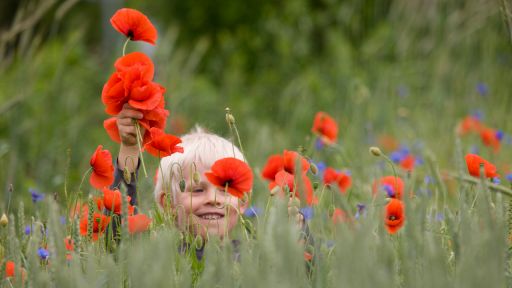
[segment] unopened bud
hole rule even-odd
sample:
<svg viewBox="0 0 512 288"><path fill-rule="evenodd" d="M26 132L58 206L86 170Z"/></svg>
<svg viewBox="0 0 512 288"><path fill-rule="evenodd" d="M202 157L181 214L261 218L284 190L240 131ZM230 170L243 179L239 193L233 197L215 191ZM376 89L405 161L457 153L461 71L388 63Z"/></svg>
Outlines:
<svg viewBox="0 0 512 288"><path fill-rule="evenodd" d="M3 213L0 219L0 225L2 226L6 226L8 223L9 222L7 217L5 213Z"/></svg>
<svg viewBox="0 0 512 288"><path fill-rule="evenodd" d="M126 184L130 184L131 182L131 174L125 166L125 169L123 171L123 177L126 183Z"/></svg>
<svg viewBox="0 0 512 288"><path fill-rule="evenodd" d="M196 170L193 174L193 180L196 185L199 184L199 183L201 179L200 175Z"/></svg>
<svg viewBox="0 0 512 288"><path fill-rule="evenodd" d="M290 206L296 207L300 207L300 199L296 197L294 197L290 199Z"/></svg>
<svg viewBox="0 0 512 288"><path fill-rule="evenodd" d="M179 187L181 192L185 192L186 184L185 180L183 179L181 179L179 183Z"/></svg>
<svg viewBox="0 0 512 288"><path fill-rule="evenodd" d="M276 185L275 187L271 189L270 194L272 196L273 196L277 195L280 191L281 190L280 186Z"/></svg>
<svg viewBox="0 0 512 288"><path fill-rule="evenodd" d="M381 156L382 154L382 152L379 147L378 147L373 146L369 148L369 152L373 155L377 157Z"/></svg>
<svg viewBox="0 0 512 288"><path fill-rule="evenodd" d="M317 175L318 171L318 166L317 168L316 164L312 163L310 163L310 169L313 174L313 175Z"/></svg>
<svg viewBox="0 0 512 288"><path fill-rule="evenodd" d="M297 216L299 212L299 208L295 206L293 206L288 209L289 215L289 216L294 217L296 217Z"/></svg>
<svg viewBox="0 0 512 288"><path fill-rule="evenodd" d="M313 182L313 189L315 190L320 186L319 182L315 182L317 181Z"/></svg>
<svg viewBox="0 0 512 288"><path fill-rule="evenodd" d="M235 124L235 119L233 115L229 113L227 114L226 115L226 122L230 125Z"/></svg>

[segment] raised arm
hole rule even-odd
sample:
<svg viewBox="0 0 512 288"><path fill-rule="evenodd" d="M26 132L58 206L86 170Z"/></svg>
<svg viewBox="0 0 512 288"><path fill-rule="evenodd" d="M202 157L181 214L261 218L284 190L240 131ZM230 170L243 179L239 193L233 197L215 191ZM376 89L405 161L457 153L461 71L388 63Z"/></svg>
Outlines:
<svg viewBox="0 0 512 288"><path fill-rule="evenodd" d="M137 142L137 133L134 120L142 119L143 115L140 111L138 111L127 104L125 104L117 117L117 124L121 141L117 165L120 170L124 170L126 168L132 174L136 169L138 164L139 150ZM142 127L141 129L141 135L145 135Z"/></svg>

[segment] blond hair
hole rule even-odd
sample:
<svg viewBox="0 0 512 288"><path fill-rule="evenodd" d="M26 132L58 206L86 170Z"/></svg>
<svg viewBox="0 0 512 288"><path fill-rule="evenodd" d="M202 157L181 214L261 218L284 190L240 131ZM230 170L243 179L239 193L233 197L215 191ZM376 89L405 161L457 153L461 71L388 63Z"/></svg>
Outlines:
<svg viewBox="0 0 512 288"><path fill-rule="evenodd" d="M154 195L156 201L161 205L160 199L162 194L170 192L170 193L176 201L176 194L180 189L179 182L183 179L184 175L192 176L195 171L195 166L210 167L213 163L219 159L227 157L233 157L245 161L244 157L240 150L230 141L215 134L208 132L200 126L196 126L190 133L181 137L182 142L181 145L184 149L184 153L175 153L167 157L162 158L158 172ZM192 182L192 179L187 180Z"/></svg>

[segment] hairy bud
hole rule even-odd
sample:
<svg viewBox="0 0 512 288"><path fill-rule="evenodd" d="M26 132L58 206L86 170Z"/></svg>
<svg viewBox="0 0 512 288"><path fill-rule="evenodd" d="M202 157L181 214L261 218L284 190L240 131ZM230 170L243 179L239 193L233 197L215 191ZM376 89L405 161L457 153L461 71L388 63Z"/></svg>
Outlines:
<svg viewBox="0 0 512 288"><path fill-rule="evenodd" d="M9 222L8 219L8 218L5 213L3 213L0 219L0 225L3 226L7 226L8 222Z"/></svg>
<svg viewBox="0 0 512 288"><path fill-rule="evenodd" d="M381 156L382 154L382 152L379 147L378 147L373 146L369 148L369 152L373 155L377 157Z"/></svg>

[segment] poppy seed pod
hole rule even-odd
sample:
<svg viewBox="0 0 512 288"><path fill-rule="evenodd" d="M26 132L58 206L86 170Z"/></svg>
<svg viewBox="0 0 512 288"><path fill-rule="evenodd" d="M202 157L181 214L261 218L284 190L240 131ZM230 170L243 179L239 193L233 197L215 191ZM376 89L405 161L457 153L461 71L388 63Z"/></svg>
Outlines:
<svg viewBox="0 0 512 288"><path fill-rule="evenodd" d="M311 171L314 175L317 175L318 171L318 170L317 166L313 163L310 163L310 167Z"/></svg>
<svg viewBox="0 0 512 288"><path fill-rule="evenodd" d="M123 171L123 177L126 183L126 184L130 184L131 182L131 175L127 168L125 166L125 169Z"/></svg>
<svg viewBox="0 0 512 288"><path fill-rule="evenodd" d="M8 222L9 222L7 217L5 213L3 213L0 219L0 225L3 226L7 226Z"/></svg>
<svg viewBox="0 0 512 288"><path fill-rule="evenodd" d="M381 156L382 154L382 152L379 147L378 147L373 146L369 148L369 152L373 155L377 157Z"/></svg>
<svg viewBox="0 0 512 288"><path fill-rule="evenodd" d="M199 183L201 179L200 175L196 170L193 174L193 178L192 176L194 182L196 185L199 184Z"/></svg>
<svg viewBox="0 0 512 288"><path fill-rule="evenodd" d="M271 189L270 194L272 196L276 196L274 195L278 194L281 189L280 186L275 186L275 187Z"/></svg>
<svg viewBox="0 0 512 288"><path fill-rule="evenodd" d="M179 187L181 192L185 192L186 184L185 180L183 179L181 179L179 183Z"/></svg>

